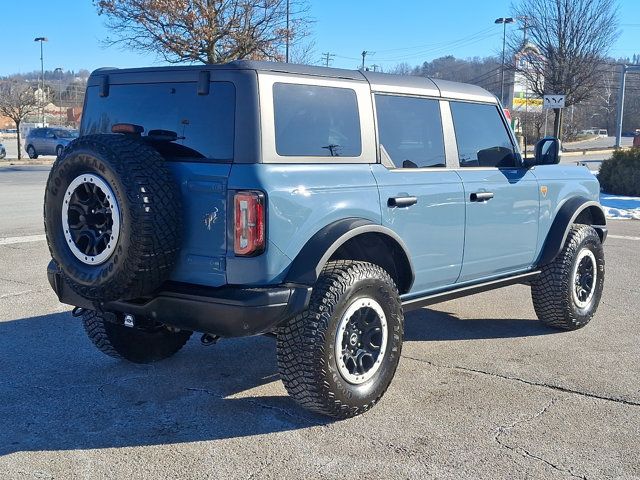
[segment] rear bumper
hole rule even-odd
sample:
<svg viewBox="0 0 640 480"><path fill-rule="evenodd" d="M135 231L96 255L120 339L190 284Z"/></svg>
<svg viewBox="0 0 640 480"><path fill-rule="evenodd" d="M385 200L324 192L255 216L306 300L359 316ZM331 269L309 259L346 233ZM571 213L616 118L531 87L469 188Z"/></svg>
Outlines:
<svg viewBox="0 0 640 480"><path fill-rule="evenodd" d="M62 303L89 309L99 308L105 311L126 313L142 317L151 318L156 321L183 329L204 332L225 337L247 336L261 334L272 330L307 307L311 293L311 287L296 285L281 285L270 287L245 288L229 286L217 288L175 283L171 283L162 288L152 297L127 301L116 301L96 304L75 293L65 282L56 264L52 261L49 265L47 271L49 282Z"/></svg>

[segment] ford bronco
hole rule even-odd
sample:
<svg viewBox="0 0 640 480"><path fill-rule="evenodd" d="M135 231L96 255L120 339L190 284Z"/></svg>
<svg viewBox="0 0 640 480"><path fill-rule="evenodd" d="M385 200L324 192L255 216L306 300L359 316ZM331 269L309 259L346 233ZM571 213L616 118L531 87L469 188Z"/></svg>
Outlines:
<svg viewBox="0 0 640 480"><path fill-rule="evenodd" d="M402 350L404 312L453 298L517 283L530 284L536 316L551 327L570 330L586 326L597 309L604 283L603 242L608 235L596 178L586 168L559 164L560 141L547 137L537 144L534 158L523 158L497 98L479 87L436 79L263 62L237 61L226 65L97 70L89 77L80 137L67 146L52 167L46 189L44 210L46 233L52 260L48 268L49 281L61 302L74 306L91 341L105 354L134 362L152 362L174 355L197 330L206 343L222 337L268 334L276 335L278 367L286 389L298 403L314 411L341 419L363 413L380 400L393 378Z"/></svg>

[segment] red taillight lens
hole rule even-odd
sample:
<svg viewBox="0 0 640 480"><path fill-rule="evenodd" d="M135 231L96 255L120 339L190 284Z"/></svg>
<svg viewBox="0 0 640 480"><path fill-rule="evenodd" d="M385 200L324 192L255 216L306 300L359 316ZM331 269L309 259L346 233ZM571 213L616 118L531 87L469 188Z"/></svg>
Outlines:
<svg viewBox="0 0 640 480"><path fill-rule="evenodd" d="M261 192L245 191L240 191L235 194L234 201L234 251L236 255L243 256L251 256L261 253L265 247L265 219L264 196Z"/></svg>

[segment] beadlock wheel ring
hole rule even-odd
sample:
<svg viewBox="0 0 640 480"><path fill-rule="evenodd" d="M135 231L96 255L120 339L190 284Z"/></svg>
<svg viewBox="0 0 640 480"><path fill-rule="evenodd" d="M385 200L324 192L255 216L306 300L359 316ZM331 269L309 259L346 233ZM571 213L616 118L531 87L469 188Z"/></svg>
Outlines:
<svg viewBox="0 0 640 480"><path fill-rule="evenodd" d="M353 384L361 384L372 378L379 369L384 359L387 347L388 335L387 319L381 306L374 298L364 297L353 301L342 316L337 328L335 343L335 356L339 372L346 382Z"/></svg>
<svg viewBox="0 0 640 480"><path fill-rule="evenodd" d="M65 243L76 258L86 265L99 265L107 261L113 253L118 241L120 230L120 211L115 194L109 185L99 176L92 174L83 174L78 176L70 183L65 192L63 200L61 216Z"/></svg>
<svg viewBox="0 0 640 480"><path fill-rule="evenodd" d="M596 291L596 286L598 275L597 262L594 254L590 249L584 248L578 253L572 273L572 297L576 306L581 309L587 308L590 304Z"/></svg>

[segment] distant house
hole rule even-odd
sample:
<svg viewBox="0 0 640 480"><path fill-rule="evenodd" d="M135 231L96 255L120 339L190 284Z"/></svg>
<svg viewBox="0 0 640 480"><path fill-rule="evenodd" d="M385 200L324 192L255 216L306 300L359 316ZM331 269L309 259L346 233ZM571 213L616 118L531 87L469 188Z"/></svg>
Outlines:
<svg viewBox="0 0 640 480"><path fill-rule="evenodd" d="M11 118L4 116L0 116L0 129L4 130L7 129L11 129L15 128L15 124L13 120Z"/></svg>

